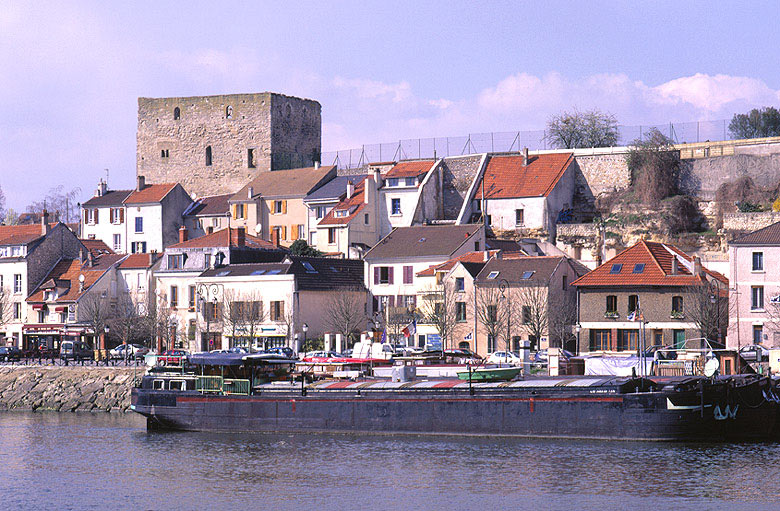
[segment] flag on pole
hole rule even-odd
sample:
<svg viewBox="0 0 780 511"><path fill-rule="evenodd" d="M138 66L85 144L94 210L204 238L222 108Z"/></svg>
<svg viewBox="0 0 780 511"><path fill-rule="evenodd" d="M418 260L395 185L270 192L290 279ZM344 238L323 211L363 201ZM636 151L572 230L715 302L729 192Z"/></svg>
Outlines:
<svg viewBox="0 0 780 511"><path fill-rule="evenodd" d="M408 338L408 337L413 336L416 334L416 320L414 320L408 324L402 331L403 335Z"/></svg>

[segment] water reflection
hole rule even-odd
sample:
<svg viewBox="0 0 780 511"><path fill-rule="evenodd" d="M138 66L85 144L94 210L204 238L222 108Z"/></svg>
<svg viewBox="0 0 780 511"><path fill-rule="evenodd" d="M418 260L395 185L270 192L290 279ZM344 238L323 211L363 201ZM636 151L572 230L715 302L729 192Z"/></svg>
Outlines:
<svg viewBox="0 0 780 511"><path fill-rule="evenodd" d="M774 444L721 445L507 439L488 437L456 437L170 433L145 432L143 421L137 416L6 413L0 414L0 471L3 502L36 509L103 509L110 507L133 509L234 509L244 507L295 509L305 506L320 509L466 509L481 508L598 509L627 507L694 509L764 508L780 499L780 476L770 461L780 454L780 447Z"/></svg>

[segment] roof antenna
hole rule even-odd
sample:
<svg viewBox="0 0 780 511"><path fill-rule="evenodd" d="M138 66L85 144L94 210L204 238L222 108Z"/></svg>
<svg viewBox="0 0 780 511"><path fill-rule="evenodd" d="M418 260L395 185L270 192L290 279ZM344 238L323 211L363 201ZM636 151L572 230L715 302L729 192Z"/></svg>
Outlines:
<svg viewBox="0 0 780 511"><path fill-rule="evenodd" d="M107 168L105 168L106 178L105 183L106 181L106 185L108 184L109 174L109 169Z"/></svg>

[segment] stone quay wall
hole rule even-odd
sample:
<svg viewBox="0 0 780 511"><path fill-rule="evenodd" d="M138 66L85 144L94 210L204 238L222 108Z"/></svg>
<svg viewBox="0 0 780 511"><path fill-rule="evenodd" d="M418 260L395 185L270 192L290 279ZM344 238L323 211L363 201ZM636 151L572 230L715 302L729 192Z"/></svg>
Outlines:
<svg viewBox="0 0 780 511"><path fill-rule="evenodd" d="M80 412L125 412L129 410L131 391L134 375L140 378L144 371L143 367L136 368L61 366L17 366L0 366L0 410Z"/></svg>

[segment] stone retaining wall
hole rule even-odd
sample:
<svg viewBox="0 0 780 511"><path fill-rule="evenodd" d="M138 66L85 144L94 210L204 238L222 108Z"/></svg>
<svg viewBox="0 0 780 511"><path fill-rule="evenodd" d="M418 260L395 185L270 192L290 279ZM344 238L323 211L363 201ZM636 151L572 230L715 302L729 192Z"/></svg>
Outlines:
<svg viewBox="0 0 780 511"><path fill-rule="evenodd" d="M144 368L117 368L33 366L0 366L0 410L10 410L31 411L40 410L69 412L76 411L107 412L116 411L123 412L128 411L130 404L130 396L134 374L141 378Z"/></svg>

